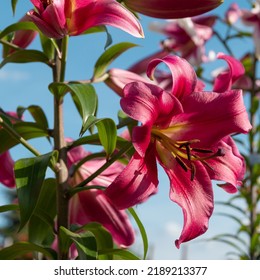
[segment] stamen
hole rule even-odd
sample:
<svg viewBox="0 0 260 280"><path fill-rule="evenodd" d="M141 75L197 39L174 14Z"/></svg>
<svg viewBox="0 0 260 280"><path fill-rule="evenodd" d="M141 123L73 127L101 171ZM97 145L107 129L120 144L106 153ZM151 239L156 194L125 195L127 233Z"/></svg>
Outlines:
<svg viewBox="0 0 260 280"><path fill-rule="evenodd" d="M188 166L181 160L182 159L177 156L175 156L175 158L177 162L184 170L186 173L189 169Z"/></svg>
<svg viewBox="0 0 260 280"><path fill-rule="evenodd" d="M193 151L201 153L213 153L213 151L212 150L197 148L192 148L192 152Z"/></svg>
<svg viewBox="0 0 260 280"><path fill-rule="evenodd" d="M196 173L196 168L194 164L195 163L191 163L191 181L193 181L195 177Z"/></svg>
<svg viewBox="0 0 260 280"><path fill-rule="evenodd" d="M53 0L41 0L42 3L44 7L44 9L48 7L47 6L51 5L53 2Z"/></svg>

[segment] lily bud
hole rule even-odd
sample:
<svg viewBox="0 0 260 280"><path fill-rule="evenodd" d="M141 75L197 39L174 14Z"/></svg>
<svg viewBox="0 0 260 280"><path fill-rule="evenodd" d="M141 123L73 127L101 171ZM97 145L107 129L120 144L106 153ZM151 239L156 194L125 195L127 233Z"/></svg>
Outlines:
<svg viewBox="0 0 260 280"><path fill-rule="evenodd" d="M223 0L194 0L190 1L180 0L141 0L143 1L137 0L124 0L124 3L131 9L142 14L152 17L159 18L168 19L179 18L190 17L202 14L216 8L223 3Z"/></svg>

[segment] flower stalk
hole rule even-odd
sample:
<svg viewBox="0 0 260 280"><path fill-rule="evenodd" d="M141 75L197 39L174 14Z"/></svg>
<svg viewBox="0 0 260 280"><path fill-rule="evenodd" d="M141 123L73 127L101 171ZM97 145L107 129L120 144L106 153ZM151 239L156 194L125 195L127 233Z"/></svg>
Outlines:
<svg viewBox="0 0 260 280"><path fill-rule="evenodd" d="M68 253L62 251L60 240L60 227L69 228L68 209L68 199L66 195L69 189L68 179L67 158L67 151L65 139L64 135L63 114L63 97L54 96L54 149L59 151L59 157L55 171L56 172L57 190L57 215L58 219L57 224L58 244L58 259L68 259ZM56 52L55 60L55 64L53 68L53 78L54 82L64 82L66 63L68 37L66 36L57 42L61 50L60 52L61 56Z"/></svg>

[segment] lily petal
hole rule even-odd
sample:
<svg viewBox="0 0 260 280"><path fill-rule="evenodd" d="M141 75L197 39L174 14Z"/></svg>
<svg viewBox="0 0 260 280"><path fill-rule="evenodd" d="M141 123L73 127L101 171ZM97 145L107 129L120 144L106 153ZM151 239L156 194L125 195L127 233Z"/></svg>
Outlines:
<svg viewBox="0 0 260 280"><path fill-rule="evenodd" d="M124 210L119 210L114 206L112 201L105 195L103 191L99 190L89 190L78 193L78 203L73 197L71 204L72 213L77 213L71 220L72 223L78 223L82 225L86 224L90 222L97 222L103 225L112 235L114 240L119 246L123 247L127 247L131 245L134 241L135 237L134 231L130 223L129 219L127 215ZM75 207L78 207L77 212ZM73 203L76 205L72 205Z"/></svg>
<svg viewBox="0 0 260 280"><path fill-rule="evenodd" d="M176 247L179 248L181 243L186 242L195 238L203 234L207 230L209 218L211 217L214 207L212 185L209 177L203 165L199 161L196 164L196 177L191 181L189 177L179 164L175 164L174 169L165 168L165 170L168 175L171 182L170 199L178 204L182 209L184 217L184 224L182 232L179 238L175 242Z"/></svg>
<svg viewBox="0 0 260 280"><path fill-rule="evenodd" d="M154 149L153 145L150 145L144 158L140 157L140 156L137 152L135 153L126 167L121 173L108 187L105 191L105 193L111 200L115 206L119 209L126 209L140 203L146 201L149 197L157 192L158 180L157 168L156 163L156 158L153 149Z"/></svg>
<svg viewBox="0 0 260 280"><path fill-rule="evenodd" d="M208 160L207 162L211 168L207 169L211 179L221 181L227 182L218 186L222 187L222 188L229 193L233 193L237 192L237 186L241 185L246 171L245 163L244 159L240 154L232 138L230 137L225 137L217 146L224 152L224 156L218 157L213 158Z"/></svg>
<svg viewBox="0 0 260 280"><path fill-rule="evenodd" d="M191 17L197 15L207 12L219 6L224 0L195 0L191 1L175 0L141 0L143 1L137 0L124 0L124 3L130 8L135 11L151 17L168 19L179 18Z"/></svg>
<svg viewBox="0 0 260 280"><path fill-rule="evenodd" d="M194 93L187 98L183 99L182 104L185 114L181 114L173 118L171 126L175 130L174 124L176 123L177 127L181 127L176 135L177 139L175 140L185 139L189 140L194 139L199 139L198 147L210 147L221 140L221 139L227 135L234 133L247 133L251 128L246 109L243 100L242 91L238 90L232 90L224 93L206 92L202 92Z"/></svg>
<svg viewBox="0 0 260 280"><path fill-rule="evenodd" d="M169 115L178 113L182 111L181 106L178 100L173 96L164 91L158 86L146 83L138 82L134 82L126 85L124 89L124 96L121 100L120 104L124 112L134 119L140 121L143 125L139 127L134 127L132 138L134 146L141 156L144 156L148 147L151 137L151 128L156 119L158 124L163 123L164 126L168 125L168 121L170 120Z"/></svg>
<svg viewBox="0 0 260 280"><path fill-rule="evenodd" d="M170 55L160 59L155 59L151 61L147 68L147 76L151 78L152 79L155 69L161 62L165 63L169 68L171 72L172 76L172 81L173 81L171 93L175 96L180 100L186 95L190 95L194 90L196 86L197 82L197 79L195 71L187 61L177 56L170 56Z"/></svg>
<svg viewBox="0 0 260 280"><path fill-rule="evenodd" d="M237 80L244 75L245 71L244 67L240 61L230 56L226 55L220 52L217 56L218 59L222 59L226 61L228 63L229 69L219 74L215 80L214 84L213 91L220 92L224 92L231 89L233 83Z"/></svg>
<svg viewBox="0 0 260 280"><path fill-rule="evenodd" d="M14 162L9 152L8 151L1 154L0 155L0 161L1 165L0 172L0 183L10 188L14 188L15 186L14 167Z"/></svg>
<svg viewBox="0 0 260 280"><path fill-rule="evenodd" d="M70 35L77 35L83 32L92 27L102 25L109 25L114 27L119 28L128 33L136 37L144 37L142 26L134 15L128 10L120 4L114 0L86 0L84 1L78 1L79 4L72 15L69 24Z"/></svg>

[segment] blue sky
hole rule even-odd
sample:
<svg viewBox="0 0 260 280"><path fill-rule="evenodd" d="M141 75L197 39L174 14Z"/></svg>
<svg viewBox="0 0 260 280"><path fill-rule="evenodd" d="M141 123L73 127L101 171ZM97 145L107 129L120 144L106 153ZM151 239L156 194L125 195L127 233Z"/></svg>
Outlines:
<svg viewBox="0 0 260 280"><path fill-rule="evenodd" d="M181 210L178 206L171 202L168 195L169 191L169 184L167 176L160 170L160 178L159 193L147 202L137 207L137 211L146 228L150 244L150 256L155 259L179 259L185 255L190 259L225 259L230 248L220 243L201 241L219 233L228 232L233 232L237 229L234 223L213 213L208 232L201 237L185 245L179 250L175 248L174 241L179 235L181 231L183 218ZM47 114L51 127L53 122L52 113L52 96L48 91L47 87L52 78L50 69L45 65L37 63L29 64L9 64L0 70L0 107L7 111L15 111L17 106L22 106L26 107L33 104L41 106ZM69 48L66 80L81 80L91 78L94 64L97 59L104 49L106 38L105 33L71 38ZM145 31L145 39L137 39L119 30L109 28L113 38L113 43L128 41L141 45L128 51L113 63L111 67L126 68L138 60L158 50L160 40L164 37L148 30L148 24L156 20L141 15L141 22ZM99 104L98 117L110 117L116 120L119 108L119 97L102 84L95 85L99 98ZM16 17L12 16L10 1L1 1L0 8L0 29L20 19L22 15L32 7L30 0L18 0ZM68 96L65 101L65 132L68 137L76 138L81 128L81 121L71 100ZM28 151L17 146L11 151L14 158L32 157ZM50 146L45 140L34 140L30 142L43 152L49 152ZM227 200L231 196L214 186L216 200ZM225 0L224 4L211 13L222 15L232 1ZM217 52L225 50L213 40L207 47L207 51L217 48ZM246 0L235 1L242 7L249 7ZM141 242L138 237L134 249L140 248ZM39 45L38 39L30 46L37 49ZM0 195L0 206L3 202L3 196ZM208 73L212 66L208 65ZM216 206L215 213L220 209ZM244 48L240 48L242 54Z"/></svg>

